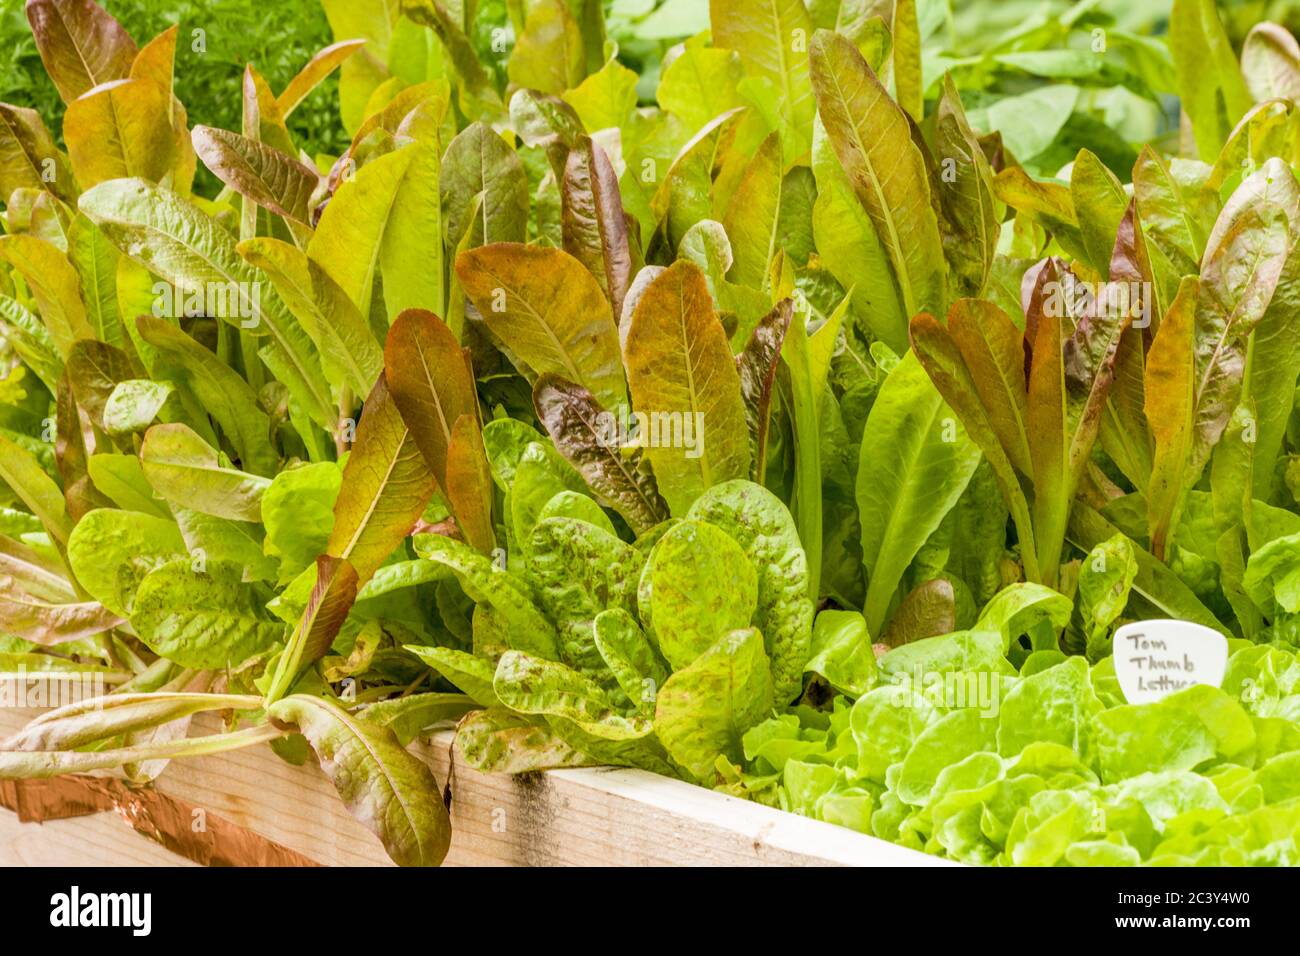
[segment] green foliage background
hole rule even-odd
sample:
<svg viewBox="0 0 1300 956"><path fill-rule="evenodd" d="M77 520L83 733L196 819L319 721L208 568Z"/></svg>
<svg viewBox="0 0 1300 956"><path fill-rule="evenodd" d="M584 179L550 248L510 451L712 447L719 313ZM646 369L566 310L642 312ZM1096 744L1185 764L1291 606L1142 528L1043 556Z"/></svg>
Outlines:
<svg viewBox="0 0 1300 956"><path fill-rule="evenodd" d="M141 45L173 24L180 24L176 69L176 93L187 108L191 125L202 124L233 130L240 129L240 80L245 63L252 63L278 92L316 51L333 41L319 0L100 0ZM43 68L24 11L24 0L0 0L0 101L35 108L60 140L64 106ZM337 73L293 113L288 124L297 142L310 152L341 152L347 141L337 116ZM200 164L198 187L209 195L220 186ZM206 52L195 52L195 30L203 30Z"/></svg>

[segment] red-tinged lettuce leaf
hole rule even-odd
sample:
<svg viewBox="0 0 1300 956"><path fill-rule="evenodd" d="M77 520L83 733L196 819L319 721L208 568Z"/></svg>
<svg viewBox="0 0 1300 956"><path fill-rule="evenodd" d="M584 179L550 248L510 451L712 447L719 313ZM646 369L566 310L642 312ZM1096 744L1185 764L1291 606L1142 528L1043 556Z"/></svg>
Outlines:
<svg viewBox="0 0 1300 956"><path fill-rule="evenodd" d="M344 623L357 597L358 575L348 560L321 554L316 560L316 580L309 599L280 659L267 696L270 701L278 700L288 691L303 668L309 666L326 655Z"/></svg>
<svg viewBox="0 0 1300 956"><path fill-rule="evenodd" d="M957 286L954 291L966 296L980 296L988 280L1000 233L999 208L993 193L992 172L976 136L968 123L957 89L950 76L945 76L935 124L936 152L941 160L955 162L952 180L941 176L938 189L944 249Z"/></svg>
<svg viewBox="0 0 1300 956"><path fill-rule="evenodd" d="M164 92L173 138L173 159L170 179L167 183L171 188L183 194L189 193L197 166L197 157L191 144L188 127L188 117L184 106L174 94L174 72L178 27L173 25L142 46L131 66L130 77L154 83Z"/></svg>
<svg viewBox="0 0 1300 956"><path fill-rule="evenodd" d="M56 426L55 458L70 516L75 522L91 510L112 504L95 486L88 475L88 457L81 413L74 399L69 374L65 372L59 383L56 395Z"/></svg>
<svg viewBox="0 0 1300 956"><path fill-rule="evenodd" d="M1061 183L1035 181L1022 167L1016 166L1000 171L994 178L994 191L997 199L1014 209L1048 232L1070 256L1086 263L1088 259L1087 249L1083 241L1069 188Z"/></svg>
<svg viewBox="0 0 1300 956"><path fill-rule="evenodd" d="M907 116L891 99L851 40L824 30L815 35L810 48L811 74L820 114L830 140L860 203L869 215L896 275L907 316L923 311L941 313L946 305L946 270L939 228L931 200L929 177L922 154L913 141Z"/></svg>
<svg viewBox="0 0 1300 956"><path fill-rule="evenodd" d="M628 221L623 209L617 175L604 151L586 136L569 153L565 168L562 189L562 236L565 250L581 262L596 279L610 304L613 318L617 322L636 268L629 238Z"/></svg>
<svg viewBox="0 0 1300 956"><path fill-rule="evenodd" d="M483 773L526 773L543 770L587 766L598 762L578 751L553 733L543 718L522 715L503 708L474 711L459 722L456 732L456 747L468 766Z"/></svg>
<svg viewBox="0 0 1300 956"><path fill-rule="evenodd" d="M660 495L654 476L645 465L641 447L623 447L618 440L616 417L599 405L587 389L554 375L543 375L533 390L534 405L539 420L550 436L556 448L581 475L603 504L619 513L638 536L668 518L668 507Z"/></svg>
<svg viewBox="0 0 1300 956"><path fill-rule="evenodd" d="M751 454L751 477L758 482L765 475L773 390L780 361L783 343L793 316L793 301L787 298L782 300L757 324L741 352L735 357L749 431Z"/></svg>
<svg viewBox="0 0 1300 956"><path fill-rule="evenodd" d="M281 116L287 119L302 101L339 66L366 44L365 39L347 39L332 44L320 50L291 80L277 98L277 105Z"/></svg>
<svg viewBox="0 0 1300 956"><path fill-rule="evenodd" d="M491 553L496 544L492 520L493 487L491 470L484 447L476 408L459 416L453 424L450 437L444 487L453 514L466 540L482 553Z"/></svg>
<svg viewBox="0 0 1300 956"><path fill-rule="evenodd" d="M1300 370L1300 305L1297 301L1297 283L1300 279L1300 185L1291 169L1278 158L1265 163L1265 175L1250 176L1234 193L1229 205L1248 202L1285 216L1289 224L1288 249L1282 269L1267 305L1251 332L1242 390L1253 402L1255 410L1253 497L1271 501L1278 472L1275 466L1282 449L1295 398L1294 384Z"/></svg>
<svg viewBox="0 0 1300 956"><path fill-rule="evenodd" d="M450 823L439 783L422 761L402 748L391 729L369 723L325 699L296 694L274 703L267 712L271 720L282 726L295 728L307 738L326 776L330 778L350 812L382 841L390 857L401 866L436 866L442 862L450 843Z"/></svg>
<svg viewBox="0 0 1300 956"><path fill-rule="evenodd" d="M1296 210L1296 180L1279 160L1274 160L1243 182L1227 203L1209 238L1199 281L1186 278L1148 353L1146 413L1157 442L1151 484L1147 492L1152 552L1161 559L1176 529L1186 492L1197 480L1226 427L1242 393L1250 338L1270 308L1292 251L1294 230L1290 218ZM1287 365L1291 358L1285 353L1260 359Z"/></svg>
<svg viewBox="0 0 1300 956"><path fill-rule="evenodd" d="M1145 410L1154 438L1154 453L1150 483L1146 490L1152 551L1158 557L1163 556L1181 507L1185 486L1184 471L1194 454L1196 414L1195 322L1201 286L1196 277L1184 278L1179 292L1166 314L1148 355L1145 376Z"/></svg>
<svg viewBox="0 0 1300 956"><path fill-rule="evenodd" d="M415 693L405 697L396 697L365 706L358 714L369 722L390 728L404 747L416 739L426 735L439 726L449 723L455 724L473 712L479 711L479 706L468 695L444 692Z"/></svg>
<svg viewBox="0 0 1300 956"><path fill-rule="evenodd" d="M1039 578L1031 517L1024 488L993 421L993 414L981 397L981 385L977 383L965 356L947 329L931 316L924 313L913 318L911 325L911 338L914 351L936 388L961 420L971 438L978 446L992 469L1015 523L1027 577L1033 582ZM1027 404L1021 352L1004 359L1016 366L995 382L985 382L982 387L987 391L993 386L1004 388L1007 381L1016 383L1005 400L1015 404L1016 387L1021 391L1023 403ZM952 309L963 309L965 300L959 300ZM1032 466L1023 475L1026 480L1032 479ZM1028 451L1023 449L1024 459L1028 464ZM1016 432L1008 433L1015 440Z"/></svg>
<svg viewBox="0 0 1300 956"><path fill-rule="evenodd" d="M310 200L319 183L319 177L316 172L292 157L270 146L225 130L199 125L192 132L193 145L199 157L215 176L236 192L270 211L305 225L311 225Z"/></svg>
<svg viewBox="0 0 1300 956"><path fill-rule="evenodd" d="M45 646L54 645L93 637L126 622L98 602L54 603L30 595L6 575L0 578L0 628L5 634Z"/></svg>
<svg viewBox="0 0 1300 956"><path fill-rule="evenodd" d="M493 334L536 375L554 373L587 388L605 408L614 409L628 402L616 327L598 282L577 259L562 250L502 243L465 251L457 258L456 270L462 286Z"/></svg>
<svg viewBox="0 0 1300 956"><path fill-rule="evenodd" d="M954 303L948 318L948 332L961 353L994 432L1010 463L1024 476L1033 477L1028 427L1028 409L1027 386L1024 368L1024 336L1008 316L994 304L981 300L964 299Z"/></svg>
<svg viewBox="0 0 1300 956"><path fill-rule="evenodd" d="M245 137L263 143L290 156L298 154L279 109L278 104L269 84L252 64L245 66L242 86L243 108L242 132Z"/></svg>
<svg viewBox="0 0 1300 956"><path fill-rule="evenodd" d="M1138 488L1146 488L1150 480L1154 442L1145 415L1145 351L1164 311L1159 300L1159 289L1152 279L1147 243L1135 200L1131 200L1118 229L1110 266L1110 281L1116 284L1133 316L1133 323L1122 333L1114 365L1115 380L1103 414L1099 439L1103 448L1123 474Z"/></svg>
<svg viewBox="0 0 1300 956"><path fill-rule="evenodd" d="M727 206L722 223L731 243L733 263L727 278L734 283L762 291L769 285L769 265L776 252L784 173L780 135L772 132L764 141L748 165Z"/></svg>
<svg viewBox="0 0 1300 956"><path fill-rule="evenodd" d="M43 64L65 103L70 104L96 85L127 77L137 52L136 45L127 32L103 7L91 0L27 0L26 12Z"/></svg>
<svg viewBox="0 0 1300 956"><path fill-rule="evenodd" d="M1055 586L1069 513L1078 484L1097 438L1103 411L1114 377L1114 365L1121 335L1131 322L1131 315L1096 301L1085 309L1076 298L1073 273L1058 269L1052 261L1039 271L1026 313L1026 328L1033 331L1026 420L1034 487L1033 510L1034 534L1042 583Z"/></svg>
<svg viewBox="0 0 1300 956"><path fill-rule="evenodd" d="M943 578L936 578L918 585L903 598L879 641L891 648L926 638L954 633L957 629L955 590L951 582Z"/></svg>
<svg viewBox="0 0 1300 956"><path fill-rule="evenodd" d="M500 242L522 242L526 240L529 211L529 189L527 175L517 154L493 128L483 123L473 123L452 139L443 157L440 186L443 212L449 244L456 244L468 237L469 248Z"/></svg>
<svg viewBox="0 0 1300 956"><path fill-rule="evenodd" d="M157 183L172 169L175 145L170 116L170 104L165 91L150 79L118 79L98 86L69 104L64 121L64 136L74 174L83 190L107 180L137 177Z"/></svg>
<svg viewBox="0 0 1300 956"><path fill-rule="evenodd" d="M645 417L646 433L642 439L662 493L673 514L682 514L706 489L729 479L749 477L750 449L740 379L723 329L714 308L703 273L690 262L679 261L653 280L635 306L623 351L635 409Z"/></svg>
<svg viewBox="0 0 1300 956"><path fill-rule="evenodd" d="M67 159L59 150L43 121L34 110L0 103L0 195L11 197L17 189L48 190L68 202L75 198L76 189Z"/></svg>
<svg viewBox="0 0 1300 956"><path fill-rule="evenodd" d="M1281 98L1300 102L1300 46L1290 32L1276 23L1262 22L1252 27L1241 48L1241 67L1244 80L1253 99L1258 102Z"/></svg>
<svg viewBox="0 0 1300 956"><path fill-rule="evenodd" d="M413 309L400 314L391 327L385 345L385 376L392 398L434 477L445 487L453 427L463 415L478 416L477 399L468 359L455 337L439 317L425 310Z"/></svg>
<svg viewBox="0 0 1300 956"><path fill-rule="evenodd" d="M415 526L435 491L436 481L390 394L386 381L382 376L367 398L353 448L345 467L341 489L334 508L335 522L327 547L327 554L349 560L363 585L402 542Z"/></svg>
<svg viewBox="0 0 1300 956"><path fill-rule="evenodd" d="M523 145L544 150L557 181L562 181L569 151L575 148L586 133L586 129L573 106L560 97L548 95L536 90L525 89L515 92L509 103L511 124Z"/></svg>

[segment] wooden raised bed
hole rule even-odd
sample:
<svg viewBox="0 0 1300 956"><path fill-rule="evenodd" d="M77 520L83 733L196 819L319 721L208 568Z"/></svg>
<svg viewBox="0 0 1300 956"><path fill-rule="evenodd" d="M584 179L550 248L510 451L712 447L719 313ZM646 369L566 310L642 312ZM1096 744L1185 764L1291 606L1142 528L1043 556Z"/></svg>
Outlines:
<svg viewBox="0 0 1300 956"><path fill-rule="evenodd" d="M451 794L453 837L447 865L514 865L942 865L939 860L848 830L634 769L570 769L516 777L481 774L466 767L453 749L449 730L413 745ZM173 761L153 787L188 815L202 816L212 841L249 836L272 855L266 861L362 866L391 864L378 840L348 814L328 780L313 766L291 767L264 745L220 755ZM130 826L119 816L140 816L128 801L117 810L37 823L22 823L14 812L0 811L0 865L194 865L138 832L149 824ZM0 736L18 730L35 712L0 708ZM193 733L215 731L215 720L199 718ZM11 786L7 803L14 805L15 789Z"/></svg>

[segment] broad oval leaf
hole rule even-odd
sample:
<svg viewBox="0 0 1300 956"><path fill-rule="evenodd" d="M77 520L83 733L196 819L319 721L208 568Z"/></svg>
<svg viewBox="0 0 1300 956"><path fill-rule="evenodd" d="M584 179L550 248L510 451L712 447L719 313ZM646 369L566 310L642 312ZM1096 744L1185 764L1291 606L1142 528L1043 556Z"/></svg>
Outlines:
<svg viewBox="0 0 1300 956"><path fill-rule="evenodd" d="M658 693L654 723L656 734L674 760L702 782L711 783L719 754L738 764L743 758L741 739L746 730L768 717L774 700L769 669L760 633L751 627L724 635L689 665L674 672Z"/></svg>
<svg viewBox="0 0 1300 956"><path fill-rule="evenodd" d="M270 479L246 473L222 464L219 453L185 424L157 424L146 432L139 454L145 476L154 490L171 503L235 521L257 522L261 520L261 497L271 484Z"/></svg>
<svg viewBox="0 0 1300 956"><path fill-rule="evenodd" d="M448 452L455 424L464 415L478 416L477 400L468 356L445 323L433 313L422 309L411 309L398 316L391 327L384 347L385 377L391 396L435 478L445 488L448 465Z"/></svg>
<svg viewBox="0 0 1300 956"><path fill-rule="evenodd" d="M69 565L83 589L106 607L121 615L129 614L139 582L155 569L187 553L185 542L175 522L145 513L112 509L101 509L88 512L73 530L68 543Z"/></svg>
<svg viewBox="0 0 1300 956"><path fill-rule="evenodd" d="M586 387L607 409L626 404L626 389L619 353L617 332L607 302L597 281L576 258L558 249L500 243L467 251L457 257L456 270L462 286L493 334L536 375L553 373Z"/></svg>
<svg viewBox="0 0 1300 956"><path fill-rule="evenodd" d="M138 50L127 32L103 7L91 0L27 0L26 14L45 68L66 104L71 102L98 84L127 77Z"/></svg>
<svg viewBox="0 0 1300 956"><path fill-rule="evenodd" d="M722 529L703 521L687 520L676 523L654 546L642 573L638 590L638 611L664 657L675 668L684 668L727 632L750 625L758 603L758 582L756 569L740 545Z"/></svg>
<svg viewBox="0 0 1300 956"><path fill-rule="evenodd" d="M498 133L484 123L473 123L452 139L442 159L440 189L448 244L455 245L468 235L470 247L500 242L523 242L526 238L529 210L529 192L527 175L518 156ZM477 205L474 200L480 193L483 197Z"/></svg>
<svg viewBox="0 0 1300 956"><path fill-rule="evenodd" d="M64 133L74 174L83 190L108 180L135 177L158 183L172 169L174 154L174 141L170 118L170 105L166 92L150 79L123 79L101 84L70 103L65 116Z"/></svg>
<svg viewBox="0 0 1300 956"><path fill-rule="evenodd" d="M311 225L310 201L320 179L316 172L294 158L270 146L225 130L199 125L191 133L194 148L199 157L215 176L236 192L270 211L305 225Z"/></svg>
<svg viewBox="0 0 1300 956"><path fill-rule="evenodd" d="M184 667L215 669L233 668L257 654L269 651L284 638L285 626L264 610L265 599L254 585L242 582L243 568L231 562L208 561L203 571L196 570L190 557L165 564L150 573L141 581L131 612L131 625L143 642L156 653Z"/></svg>
<svg viewBox="0 0 1300 956"><path fill-rule="evenodd" d="M761 485L739 479L713 487L692 506L688 517L718 526L734 539L753 563L757 573L758 596L755 623L762 635L772 670L777 703L786 703L796 698L802 688L801 677L809 656L814 607L809 595L808 562L789 511L778 497Z"/></svg>

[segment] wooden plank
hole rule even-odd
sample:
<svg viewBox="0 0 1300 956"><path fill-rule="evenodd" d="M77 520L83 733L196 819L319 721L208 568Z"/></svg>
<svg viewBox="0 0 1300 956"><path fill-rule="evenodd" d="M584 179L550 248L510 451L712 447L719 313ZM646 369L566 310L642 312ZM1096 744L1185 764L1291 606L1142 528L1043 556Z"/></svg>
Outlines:
<svg viewBox="0 0 1300 956"><path fill-rule="evenodd" d="M110 813L39 823L21 823L15 814L0 809L0 867L27 866L49 867L76 866L98 867L121 866L191 866L196 865L139 834Z"/></svg>
<svg viewBox="0 0 1300 956"><path fill-rule="evenodd" d="M477 866L512 865L943 865L941 860L851 831L641 771L609 768L563 770L515 777L481 774L467 767L453 752L451 731L443 731L413 747L445 786L451 772L453 840L446 864ZM331 784L315 765L291 767L264 745L225 754L173 761L155 785L162 791L326 865L391 865L379 841L347 813ZM0 813L0 864L103 865L183 861L139 835L112 814L37 824L19 824L11 813ZM17 731L34 712L0 708L0 736ZM213 716L197 717L192 733L212 733L220 728Z"/></svg>

